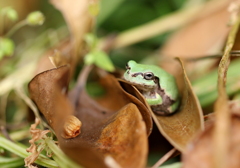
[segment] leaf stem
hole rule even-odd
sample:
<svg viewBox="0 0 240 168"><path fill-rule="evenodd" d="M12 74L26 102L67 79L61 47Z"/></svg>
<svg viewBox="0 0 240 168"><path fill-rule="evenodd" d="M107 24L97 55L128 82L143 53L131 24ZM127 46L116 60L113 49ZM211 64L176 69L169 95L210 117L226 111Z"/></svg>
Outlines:
<svg viewBox="0 0 240 168"><path fill-rule="evenodd" d="M217 99L218 95L216 86L217 84L217 70L214 70L206 75L192 82L192 84L194 91L198 97L201 105L203 107L205 107L211 104ZM240 60L238 59L236 60L234 60L230 65L228 71L228 79L226 84L227 94L230 95L234 94L235 93L239 90L240 86L238 82L240 79L239 73L238 71L240 63Z"/></svg>
<svg viewBox="0 0 240 168"><path fill-rule="evenodd" d="M15 90L18 94L25 102L32 110L35 116L35 117L39 118L40 122L41 121L39 125L41 129L44 129L44 127L42 123L44 122L41 118L39 112L37 108L31 100L24 92L23 88L22 87L19 87L15 88Z"/></svg>
<svg viewBox="0 0 240 168"><path fill-rule="evenodd" d="M22 27L26 25L27 25L27 24L26 20L23 20L21 21L16 24L9 30L5 36L6 37L10 38L8 37L10 37L18 30Z"/></svg>
<svg viewBox="0 0 240 168"><path fill-rule="evenodd" d="M23 158L25 158L30 155L30 154L26 152L26 148L22 147L22 144L21 146L1 136L0 137L0 147L1 147ZM55 168L59 168L59 167L56 163L56 162L50 159L43 155L40 155L36 161L34 162L36 163L43 166L48 167Z"/></svg>
<svg viewBox="0 0 240 168"><path fill-rule="evenodd" d="M54 156L53 157L56 162L60 165L62 166L60 167L69 168L80 168L82 167L71 160L71 159L66 156L60 148L56 145L52 139L47 137L45 140L45 141L47 145L51 150L54 154Z"/></svg>

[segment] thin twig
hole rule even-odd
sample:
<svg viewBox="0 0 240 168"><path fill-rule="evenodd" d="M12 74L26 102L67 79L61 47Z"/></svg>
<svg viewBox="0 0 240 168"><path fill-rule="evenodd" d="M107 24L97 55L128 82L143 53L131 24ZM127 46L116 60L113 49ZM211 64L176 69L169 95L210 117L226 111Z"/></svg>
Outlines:
<svg viewBox="0 0 240 168"><path fill-rule="evenodd" d="M217 54L209 55L205 55L199 56L192 58L187 58L184 60L189 61L195 61L209 59L217 59L222 58L223 53L215 53ZM240 50L233 50L230 52L230 56L233 57L240 57Z"/></svg>
<svg viewBox="0 0 240 168"><path fill-rule="evenodd" d="M78 102L79 94L84 88L86 84L87 78L89 74L93 67L93 65L87 65L85 66L84 66L81 72L80 74L79 72L78 79L76 85L77 87L74 88L74 91L72 91L70 96L69 96L75 107L77 107Z"/></svg>
<svg viewBox="0 0 240 168"><path fill-rule="evenodd" d="M48 128L50 131L51 129L51 132L55 134L54 130L42 119L39 113L38 109L31 99L24 93L23 88L19 87L15 88L16 91L19 95L31 109L33 112L35 116L35 117L39 118L41 122L40 123L39 125L41 129Z"/></svg>
<svg viewBox="0 0 240 168"><path fill-rule="evenodd" d="M8 99L9 93L7 93L3 95L0 99L0 125L4 125L5 127L6 123L6 110Z"/></svg>
<svg viewBox="0 0 240 168"><path fill-rule="evenodd" d="M7 131L5 126L0 126L1 133L2 133L4 137L11 141L13 141L10 137L8 132Z"/></svg>
<svg viewBox="0 0 240 168"><path fill-rule="evenodd" d="M169 159L177 150L178 149L174 148L172 149L161 158L160 157L159 161L154 164L151 168L157 168Z"/></svg>
<svg viewBox="0 0 240 168"><path fill-rule="evenodd" d="M24 100L24 101L32 110L35 116L35 117L39 118L41 122L40 123L39 125L41 129L44 129L44 127L42 123L44 122L41 118L39 112L37 108L28 96L24 93L23 88L19 87L15 88L16 93Z"/></svg>

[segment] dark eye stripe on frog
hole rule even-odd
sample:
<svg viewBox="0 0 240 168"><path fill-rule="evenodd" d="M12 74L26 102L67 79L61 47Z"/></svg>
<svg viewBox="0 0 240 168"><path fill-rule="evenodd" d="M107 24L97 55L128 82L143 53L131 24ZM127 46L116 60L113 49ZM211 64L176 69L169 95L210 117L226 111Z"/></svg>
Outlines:
<svg viewBox="0 0 240 168"><path fill-rule="evenodd" d="M140 75L145 79L148 80L154 80L155 78L154 74L150 72L144 73L138 72L140 73L135 73L130 76L135 77L137 76ZM150 75L151 75L151 77L147 77Z"/></svg>
<svg viewBox="0 0 240 168"><path fill-rule="evenodd" d="M143 73L139 72L140 73L136 73L132 74L132 77L135 77L139 75L143 76Z"/></svg>

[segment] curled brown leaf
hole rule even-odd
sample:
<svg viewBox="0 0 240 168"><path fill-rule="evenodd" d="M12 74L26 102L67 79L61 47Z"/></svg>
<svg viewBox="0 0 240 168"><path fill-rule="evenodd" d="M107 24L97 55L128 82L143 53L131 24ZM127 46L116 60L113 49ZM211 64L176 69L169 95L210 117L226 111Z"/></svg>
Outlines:
<svg viewBox="0 0 240 168"><path fill-rule="evenodd" d="M24 159L25 163L25 166L32 168L34 168L36 167L32 165L34 162L36 160L43 149L43 148L38 149L38 145L34 143L36 143L36 141L43 139L43 138L46 134L50 132L49 130L43 130L37 129L38 124L39 126L40 121L37 117L35 120L35 123L31 125L30 130L31 136L32 134L32 139L29 140L29 142L31 145L30 147L26 149L26 151L31 153L33 153Z"/></svg>
<svg viewBox="0 0 240 168"><path fill-rule="evenodd" d="M214 133L214 126L216 121L215 119L210 121L209 121L207 126L205 130L198 135L198 136L194 138L193 142L192 142L188 145L186 150L183 156L183 168L210 168L214 167L214 150L215 152L214 145L214 141L213 137ZM236 168L240 167L240 163L239 159L240 155L240 145L239 147L240 141L239 131L240 127L240 117L239 113L237 113L233 112L237 109L235 105L234 110L230 108L231 113L230 120L229 141L229 145L227 151L229 151L228 155L226 155L227 157L223 159L227 162L225 166L231 168ZM240 110L239 105L237 111L239 112ZM221 161L219 160L219 162L223 162ZM224 143L221 144L224 145Z"/></svg>
<svg viewBox="0 0 240 168"><path fill-rule="evenodd" d="M108 167L107 163L106 156L111 156L120 166L124 166L128 165L132 167L144 167L146 163L147 153L147 135L151 132L152 126L151 116L147 108L137 99L124 91L115 77L106 73L101 72L99 77L101 82L100 82L106 90L106 94L102 99L95 100L88 95L85 89L87 78L91 70L91 67L86 66L82 71L77 84L67 98L67 90L68 78L70 67L68 66L63 66L61 67L44 72L38 75L30 82L29 87L30 93L32 98L40 110L44 115L48 122L55 132L59 142L59 145L65 153L78 163L86 167ZM81 133L74 138L68 139L61 137L62 133L64 133L64 124L69 115L74 115L82 122ZM129 105L132 101L137 107ZM143 160L140 162L136 160Z"/></svg>
<svg viewBox="0 0 240 168"><path fill-rule="evenodd" d="M104 161L102 156L94 151L91 146L85 144L89 144L84 142L80 146L78 141L73 142L75 138L71 139L66 139L61 136L64 132L64 124L69 116L74 114L74 108L69 100L67 96L68 84L70 72L70 66L66 65L40 73L36 76L32 80L29 84L29 90L31 97L38 107L40 112L43 113L47 121L54 131L58 139L59 145L64 152L78 163L86 167L107 167ZM92 162L93 159L96 162Z"/></svg>
<svg viewBox="0 0 240 168"><path fill-rule="evenodd" d="M45 52L41 57L41 58L38 63L37 67L35 71L35 74L38 74L47 70L62 66L70 63L72 55L71 54L72 48L72 44L71 44L69 39L65 39L65 40L60 41L57 45L50 49ZM50 62L49 60L50 58Z"/></svg>
<svg viewBox="0 0 240 168"><path fill-rule="evenodd" d="M185 150L186 146L191 140L197 132L203 129L203 114L198 100L193 91L190 83L188 79L184 68L182 63L179 58L179 62L181 67L181 71L178 71L177 79L177 83L181 97L181 105L178 111L172 115L167 116L163 116L157 115L151 111L151 109L137 89L133 87L128 85L127 83L123 81L125 83L124 88L130 93L135 96L144 103L147 108L152 112L152 116L159 130L164 137L177 149L182 152Z"/></svg>
<svg viewBox="0 0 240 168"><path fill-rule="evenodd" d="M184 69L182 61L179 58L178 60L181 66L182 70L177 78L177 83L179 87L179 91L181 96L181 105L178 111L172 115L168 116L163 116L155 115L153 112L153 118L160 131L165 138L176 148L180 151L183 152L185 149L187 145L195 135L197 132L203 129L203 114L198 100L192 89L190 82L187 77L186 73Z"/></svg>
<svg viewBox="0 0 240 168"><path fill-rule="evenodd" d="M113 121L106 126L103 130L98 141L97 140L98 147L103 153L110 154L114 157L122 167L134 168L139 167L137 168L145 167L146 163L147 151L147 140L146 127L141 115L136 105L130 103L121 109L113 119Z"/></svg>

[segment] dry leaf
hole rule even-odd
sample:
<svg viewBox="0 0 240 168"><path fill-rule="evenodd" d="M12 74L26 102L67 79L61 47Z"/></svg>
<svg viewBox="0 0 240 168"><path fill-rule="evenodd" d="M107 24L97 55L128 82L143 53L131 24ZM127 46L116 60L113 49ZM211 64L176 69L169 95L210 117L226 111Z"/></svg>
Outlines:
<svg viewBox="0 0 240 168"><path fill-rule="evenodd" d="M230 1L222 1L218 8L208 12L207 16L204 12L200 12L198 16L188 25L179 31L174 34L170 38L164 46L160 52L164 55L174 57L184 57L184 58L201 56L213 54L218 53L221 51L223 45L226 37L229 31L229 27L227 25L229 21L230 14L227 10ZM209 9L202 9L205 11ZM215 3L220 3L216 1Z"/></svg>
<svg viewBox="0 0 240 168"><path fill-rule="evenodd" d="M31 145L30 147L26 149L26 151L31 153L33 153L24 159L25 165L26 167L33 168L37 168L31 164L35 163L33 162L36 160L43 149L43 148L38 149L38 145L35 144L36 141L43 139L43 138L46 134L50 132L49 130L41 130L36 128L37 126L38 124L39 126L40 121L37 117L35 120L35 124L32 124L30 128L30 132L32 136L32 139L29 140L29 142Z"/></svg>
<svg viewBox="0 0 240 168"><path fill-rule="evenodd" d="M155 115L153 112L153 118L159 129L165 138L176 148L182 152L185 150L186 146L195 135L197 132L203 129L203 114L198 100L192 89L190 81L188 79L182 63L180 59L179 61L180 62L182 69L182 73L178 75L177 84L178 84L181 97L181 105L178 111L177 112L170 116L163 116Z"/></svg>
<svg viewBox="0 0 240 168"><path fill-rule="evenodd" d="M129 104L122 108L113 119L113 122L112 122L104 128L98 141L98 147L103 153L110 154L114 157L122 167L135 168L141 168L145 167L146 163L147 153L148 147L147 138L147 134L142 132L146 132L146 127L141 115L137 107L133 104Z"/></svg>
<svg viewBox="0 0 240 168"><path fill-rule="evenodd" d="M69 40L64 40L60 42L58 44L52 48L46 51L42 56L38 63L37 67L35 71L35 74L38 74L47 70L51 69L64 65L69 64L71 59L71 54L72 46ZM49 62L49 57L51 57L55 55L56 54L55 52L56 50L59 51L59 55L56 55L61 57L58 57L57 66L54 66L50 60Z"/></svg>
<svg viewBox="0 0 240 168"><path fill-rule="evenodd" d="M32 98L49 123L56 133L61 149L70 157L78 163L86 167L107 167L107 158L104 157L108 155L113 157L120 166L143 167L145 166L147 157L147 135L152 131L152 122L150 114L147 108L137 99L124 91L116 79L116 78L104 72L100 78L108 93L104 99L109 103L103 105L89 97L85 90L85 84L90 71L92 67L85 67L80 75L78 83L72 91L70 95L70 99L67 98L67 86L70 67L68 66L64 66L44 72L38 75L30 82L29 87L30 93ZM68 115L75 115L82 123L81 130L81 134L74 138L68 139L62 138L63 128L64 123ZM128 104L134 102L138 108L130 104ZM110 139L106 138L110 136Z"/></svg>
<svg viewBox="0 0 240 168"><path fill-rule="evenodd" d="M106 95L100 99L96 101L89 97L85 90L84 91L85 83L87 78L86 74L90 73L90 67L86 67L86 69L82 71L81 77L79 79L78 84L72 92L71 97L72 101L76 105L77 117L80 118L83 123L82 132L78 138L83 140L90 141L94 144L95 142L104 141L100 139L109 136L109 132L106 136L105 134L105 129L113 131L112 138L117 137L121 137L121 143L113 141L109 139L108 146L105 146L106 150L101 146L100 151L104 152L109 151L109 153L121 166L129 163L128 159L130 156L137 158L136 156L137 155L139 160L143 160L143 162L138 162L131 160L133 165L140 164L142 168L141 164L145 163L146 153L142 155L137 154L140 152L133 153L135 152L130 153L135 145L136 141L133 137L128 134L129 138L128 140L127 136L123 137L124 133L127 130L122 129L115 131L113 121L112 117L115 116L114 122L119 120L120 114L125 111L121 108L132 102L136 104L139 109L138 113L144 114L143 119L145 122L147 129L145 133L141 128L135 127L129 127L125 125L130 131L139 130L139 134L142 136L145 136L151 132L152 128L152 124L151 117L146 107L138 100L124 91L122 89L117 80L112 76L108 74L101 71L101 75L100 80L102 85L106 90ZM128 150L124 150L125 158L121 157L122 153L119 148L119 147L114 144L117 143L124 148L126 144L129 148ZM140 122L138 117L134 118L132 116L130 121L136 123ZM138 145L144 147L139 147L139 150L146 151L145 145L137 143ZM92 137L91 140L84 134L94 134L95 138ZM125 120L129 120L130 118L127 118L132 114L128 111L129 115L124 115ZM88 123L84 124L84 121ZM113 126L109 126L109 124ZM107 128L103 127L107 126ZM101 137L98 139L97 137ZM106 145L106 139L105 142ZM137 150L137 148L134 149ZM139 157L143 158L141 159Z"/></svg>
<svg viewBox="0 0 240 168"><path fill-rule="evenodd" d="M49 56L49 58L51 62L54 66L56 68L67 64L70 62L66 59L68 58L66 58L62 55L63 54L58 51L58 50L54 50L54 54L51 56Z"/></svg>
<svg viewBox="0 0 240 168"><path fill-rule="evenodd" d="M70 31L71 35L70 41L69 44L71 46L71 50L67 53L71 56L67 58L70 62L71 68L71 73L71 77L75 71L75 68L79 59L79 53L82 52L83 44L85 35L91 30L94 19L91 15L89 10L89 6L92 1L84 0L51 0L50 2L61 12L64 17ZM98 0L95 0L94 3L98 4Z"/></svg>
<svg viewBox="0 0 240 168"><path fill-rule="evenodd" d="M70 66L66 65L59 68L46 71L39 74L29 83L29 89L31 96L31 97L37 105L39 109L43 114L44 111L44 115L50 125L54 130L57 135L61 134L66 117L72 114L74 110L71 106L71 105L66 96L68 88L69 76ZM60 129L58 124L63 125ZM57 117L53 115L57 114L55 113L58 113Z"/></svg>
<svg viewBox="0 0 240 168"><path fill-rule="evenodd" d="M199 12L199 13L192 22L181 29L176 31L168 40L160 50L161 54L166 59L170 57L179 57L188 59L189 58L201 57L206 56L220 54L224 45L227 35L230 29L228 25L230 17L230 14L227 9L229 4L232 0L225 0L212 2L213 6L206 6L201 10L205 12ZM190 79L193 79L209 72L213 66L216 67L216 59L207 59L199 61L186 62L185 67ZM158 63L160 63L162 67L169 71L173 74L177 74L180 69L175 68L174 62L162 61Z"/></svg>
<svg viewBox="0 0 240 168"><path fill-rule="evenodd" d="M215 121L213 120L212 120L201 134L194 139L192 143L188 145L187 149L183 156L183 168L211 168L213 167L214 147L213 140L214 126ZM231 124L229 134L230 141L229 142L230 145L228 149L229 152L226 159L228 168L239 168L240 166L240 159L239 161L240 153L240 146L239 148L240 140L240 136L239 132L240 126L240 115L238 114L233 114L232 112L231 117ZM240 110L240 108L238 108L238 113ZM219 162L221 163L220 159Z"/></svg>
<svg viewBox="0 0 240 168"><path fill-rule="evenodd" d="M44 115L48 122L55 132L59 142L59 145L67 155L85 167L98 167L102 168L107 167L103 160L103 156L97 154L89 145L81 144L83 145L78 145L79 142L75 143L71 142L71 140L67 140L61 137L61 135L64 131L63 127L67 117L74 114L74 109L67 97L67 91L70 72L70 67L67 65L61 67L49 70L39 74L29 83L29 90L31 97L36 104L39 109ZM92 162L93 159L96 162Z"/></svg>
<svg viewBox="0 0 240 168"><path fill-rule="evenodd" d="M86 0L51 0L51 2L56 8L60 10L64 17L67 23L69 29L71 33L72 44L74 44L74 54L72 55L76 56L81 49L82 44L85 34L90 31L90 30L92 26L93 18L90 13L89 8L90 2L92 1ZM76 58L72 58L75 60L71 60L76 62ZM99 2L96 0L95 3ZM74 62L72 63L75 64Z"/></svg>
<svg viewBox="0 0 240 168"><path fill-rule="evenodd" d="M181 61L179 60L182 66L182 70L178 72L177 81L177 85L178 85L181 97L181 105L178 111L172 115L166 116L162 116L152 113L152 116L157 126L161 133L174 147L182 152L185 150L186 146L194 136L197 131L203 130L203 116L202 111L197 98L192 90L191 85L187 77L183 66ZM144 103L146 107L148 107L150 111L151 109L137 89L127 84L127 82L121 81L125 83L123 86L127 91L136 97Z"/></svg>

